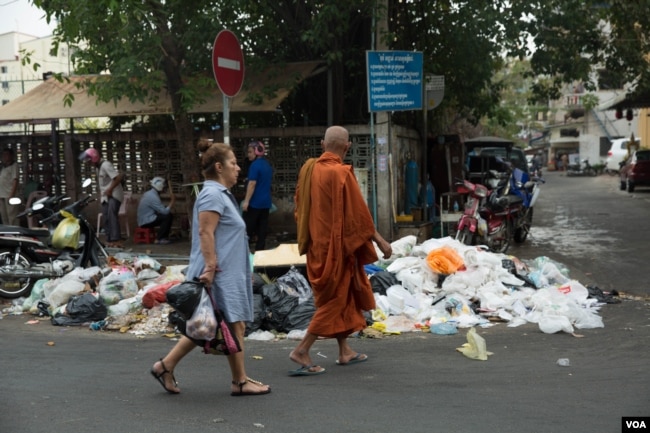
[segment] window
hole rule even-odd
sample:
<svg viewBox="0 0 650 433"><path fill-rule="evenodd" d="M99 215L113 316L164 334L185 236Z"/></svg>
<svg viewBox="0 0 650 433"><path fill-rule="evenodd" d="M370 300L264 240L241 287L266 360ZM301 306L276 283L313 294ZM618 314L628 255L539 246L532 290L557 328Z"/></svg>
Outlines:
<svg viewBox="0 0 650 433"><path fill-rule="evenodd" d="M5 74L8 72L8 67L6 66L1 66L0 69L0 73Z"/></svg>

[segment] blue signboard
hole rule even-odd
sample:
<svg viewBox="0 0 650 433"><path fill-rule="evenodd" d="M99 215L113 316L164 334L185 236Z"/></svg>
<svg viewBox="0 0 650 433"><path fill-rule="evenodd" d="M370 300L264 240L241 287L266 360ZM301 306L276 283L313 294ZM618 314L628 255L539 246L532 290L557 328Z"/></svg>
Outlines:
<svg viewBox="0 0 650 433"><path fill-rule="evenodd" d="M367 51L367 69L368 103L370 112L383 111L394 111L417 110L422 109L423 81L423 52L405 51Z"/></svg>

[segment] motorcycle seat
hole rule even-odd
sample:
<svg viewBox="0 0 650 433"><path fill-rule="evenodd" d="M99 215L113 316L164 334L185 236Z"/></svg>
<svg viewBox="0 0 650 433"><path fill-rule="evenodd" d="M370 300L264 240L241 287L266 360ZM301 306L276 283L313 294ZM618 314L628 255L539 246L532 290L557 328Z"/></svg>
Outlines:
<svg viewBox="0 0 650 433"><path fill-rule="evenodd" d="M520 197L516 195L510 194L509 194L505 196L505 197L509 206L517 205L523 203L523 198Z"/></svg>
<svg viewBox="0 0 650 433"><path fill-rule="evenodd" d="M46 228L26 228L18 226L4 225L0 225L0 233L11 234L17 234L25 236L34 237L39 237L49 236L49 230Z"/></svg>

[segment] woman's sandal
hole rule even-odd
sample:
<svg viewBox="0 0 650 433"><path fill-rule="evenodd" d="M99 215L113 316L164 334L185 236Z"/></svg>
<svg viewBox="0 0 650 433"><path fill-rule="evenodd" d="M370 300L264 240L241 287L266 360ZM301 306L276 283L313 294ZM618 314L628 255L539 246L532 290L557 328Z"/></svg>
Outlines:
<svg viewBox="0 0 650 433"><path fill-rule="evenodd" d="M244 381L240 382L232 381L232 384L239 386L239 392L234 392L236 391L231 392L231 396L239 396L256 395L260 395L269 394L271 391L270 385L266 390L258 391L243 391L243 388L248 382L262 386L265 385L261 382L257 381L247 377Z"/></svg>
<svg viewBox="0 0 650 433"><path fill-rule="evenodd" d="M175 387L179 386L178 385L172 371L167 370L161 357L160 361L163 371L160 373L156 373L152 367L150 372L152 375L161 385L168 393L173 394L177 394L180 392L173 389L168 388L165 383L164 378L163 378L165 374L170 374L173 381Z"/></svg>

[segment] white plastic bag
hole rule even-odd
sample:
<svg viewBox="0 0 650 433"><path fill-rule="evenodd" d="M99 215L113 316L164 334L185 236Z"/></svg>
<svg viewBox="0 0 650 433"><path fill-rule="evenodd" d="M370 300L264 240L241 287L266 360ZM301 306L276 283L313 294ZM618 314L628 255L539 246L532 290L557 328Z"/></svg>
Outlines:
<svg viewBox="0 0 650 433"><path fill-rule="evenodd" d="M482 360L487 360L489 355L494 353L487 351L485 339L477 333L473 326L466 334L467 342L460 347L455 350L460 352L467 357L471 359Z"/></svg>
<svg viewBox="0 0 650 433"><path fill-rule="evenodd" d="M202 290L201 299L193 314L186 324L186 333L188 337L200 340L211 340L216 337L217 327L217 321L210 298L206 290Z"/></svg>
<svg viewBox="0 0 650 433"><path fill-rule="evenodd" d="M567 333L573 333L574 330L569 319L566 316L554 314L542 314L539 320L538 325L540 330L545 333L549 334L553 334L558 332L563 331Z"/></svg>

